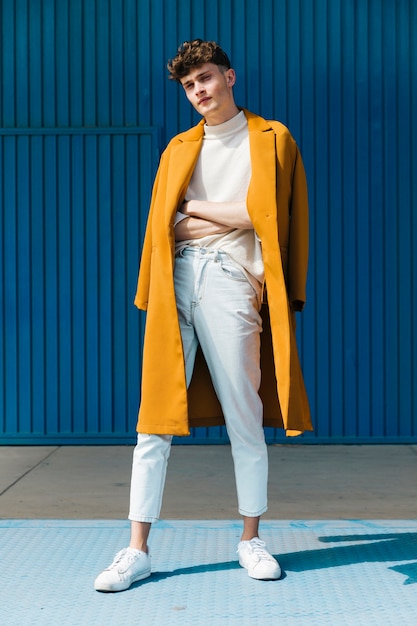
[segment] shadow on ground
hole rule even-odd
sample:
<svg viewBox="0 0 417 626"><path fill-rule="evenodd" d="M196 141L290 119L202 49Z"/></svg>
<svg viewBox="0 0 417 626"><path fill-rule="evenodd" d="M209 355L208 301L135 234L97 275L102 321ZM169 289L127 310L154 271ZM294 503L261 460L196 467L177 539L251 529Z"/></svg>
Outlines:
<svg viewBox="0 0 417 626"><path fill-rule="evenodd" d="M322 543L342 543L354 542L353 545L346 545L284 554L279 559L284 569L297 572L363 563L378 562L417 561L417 533L375 533L377 534L327 536L317 538ZM397 565L389 568L409 577L403 584L417 583L417 562L403 565Z"/></svg>
<svg viewBox="0 0 417 626"><path fill-rule="evenodd" d="M286 572L303 572L370 562L389 563L401 561L416 561L388 567L392 570L407 577L403 584L407 585L417 583L417 537L417 533L390 533L388 534L331 536L319 537L318 541L324 543L342 543L354 542L353 545L334 546L330 547L275 555L279 561L283 571L282 579L286 577ZM149 582L157 582L171 577L229 570L241 569L237 561L223 562L186 567L164 572L153 572ZM139 582L130 588L134 588L143 583Z"/></svg>

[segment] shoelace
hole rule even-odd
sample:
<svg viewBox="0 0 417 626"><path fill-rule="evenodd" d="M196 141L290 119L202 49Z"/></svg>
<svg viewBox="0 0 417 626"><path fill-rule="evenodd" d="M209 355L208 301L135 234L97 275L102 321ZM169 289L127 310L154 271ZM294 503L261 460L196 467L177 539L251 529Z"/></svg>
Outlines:
<svg viewBox="0 0 417 626"><path fill-rule="evenodd" d="M134 559L134 555L130 552L129 552L127 548L124 548L116 554L113 561L109 567L107 569L109 570L114 568L118 565L119 565L122 560L126 560L127 561L126 565L128 566Z"/></svg>
<svg viewBox="0 0 417 626"><path fill-rule="evenodd" d="M273 558L266 549L266 543L258 538L255 538L249 542L253 553L257 556L259 560L268 560L273 561Z"/></svg>

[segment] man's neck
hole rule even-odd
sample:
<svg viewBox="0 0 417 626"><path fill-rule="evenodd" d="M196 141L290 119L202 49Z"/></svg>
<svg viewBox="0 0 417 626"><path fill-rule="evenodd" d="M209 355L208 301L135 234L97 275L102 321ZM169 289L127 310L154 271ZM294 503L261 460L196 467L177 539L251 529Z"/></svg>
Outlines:
<svg viewBox="0 0 417 626"><path fill-rule="evenodd" d="M209 115L205 117L205 122L207 126L213 126L218 125L224 123L228 121L234 117L239 113L239 109L234 103L226 110L221 112L213 113L213 115Z"/></svg>

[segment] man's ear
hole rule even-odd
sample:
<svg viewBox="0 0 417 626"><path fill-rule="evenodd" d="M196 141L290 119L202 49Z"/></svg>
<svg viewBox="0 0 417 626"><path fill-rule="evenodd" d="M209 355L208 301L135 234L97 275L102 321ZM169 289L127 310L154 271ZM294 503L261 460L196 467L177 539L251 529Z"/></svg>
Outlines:
<svg viewBox="0 0 417 626"><path fill-rule="evenodd" d="M232 86L235 84L236 80L236 75L235 71L231 68L227 70L227 84L228 86Z"/></svg>

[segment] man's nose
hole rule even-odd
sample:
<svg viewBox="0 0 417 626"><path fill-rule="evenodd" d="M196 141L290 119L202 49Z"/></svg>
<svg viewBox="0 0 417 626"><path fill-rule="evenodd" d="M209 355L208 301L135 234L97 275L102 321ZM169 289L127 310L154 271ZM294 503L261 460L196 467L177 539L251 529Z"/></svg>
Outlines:
<svg viewBox="0 0 417 626"><path fill-rule="evenodd" d="M195 86L195 91L196 95L198 95L200 94L204 91L204 87L202 83L196 83Z"/></svg>

